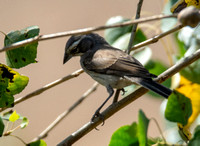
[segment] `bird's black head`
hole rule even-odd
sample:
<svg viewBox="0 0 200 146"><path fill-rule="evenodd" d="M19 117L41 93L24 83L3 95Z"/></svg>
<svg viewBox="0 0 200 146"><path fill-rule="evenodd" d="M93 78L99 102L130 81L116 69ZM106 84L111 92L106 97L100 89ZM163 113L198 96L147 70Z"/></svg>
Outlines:
<svg viewBox="0 0 200 146"><path fill-rule="evenodd" d="M74 56L80 56L82 55L89 50L93 49L95 45L103 44L107 44L108 43L104 40L105 39L97 34L93 33L89 33L89 34L82 35L78 35L70 37L66 44L65 48L65 52L64 57L63 64L65 63Z"/></svg>

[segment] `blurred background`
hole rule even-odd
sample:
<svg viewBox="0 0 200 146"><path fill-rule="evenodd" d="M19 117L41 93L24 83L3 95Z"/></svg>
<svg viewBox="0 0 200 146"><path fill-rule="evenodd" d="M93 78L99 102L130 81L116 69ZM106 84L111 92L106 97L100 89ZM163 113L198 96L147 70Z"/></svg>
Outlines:
<svg viewBox="0 0 200 146"><path fill-rule="evenodd" d="M31 1L24 0L16 1L8 1L0 0L0 31L7 33L13 30L19 30L32 25L37 25L40 29L40 34L48 34L72 30L94 26L104 25L109 18L118 15L129 18L135 17L135 13L138 0L100 0L102 1L86 0L79 1L69 0L49 1L45 0L41 1L37 0ZM18 136L28 143L38 135L60 114L67 109L76 101L81 97L84 92L92 86L94 82L85 72L78 77L63 83L43 93L15 106L14 109L23 116L26 116L29 120L29 125L25 129L16 131L12 134ZM63 65L64 46L69 37L65 37L39 42L37 57L38 63L32 64L26 67L19 69L13 69L29 77L29 83L23 92L14 97L21 97L47 84L71 73L80 68L79 58L72 58L67 64ZM108 145L113 132L123 125L131 124L132 122L137 121L138 114L138 110L142 109L149 118L154 117L162 127L160 115L160 105L163 99L158 99L152 98L148 95L144 95L123 109L107 120L104 126L99 126L99 131L93 130L73 145L101 146ZM54 129L50 132L48 136L44 139L48 146L52 146L57 144L90 120L95 111L107 97L108 93L104 87L100 86L96 92L95 92L67 117ZM161 14L163 6L163 1L157 0L144 1L142 9L143 16ZM167 62L167 55L160 41L150 46L153 52L153 57ZM19 146L23 145L19 140L11 136L0 138L0 145L13 146ZM152 138L160 135L154 122L151 122L148 133ZM4 47L4 35L0 32L0 47ZM0 62L6 65L4 53L0 53ZM97 31L100 35L104 35L104 31ZM112 102L108 102L105 107L106 107Z"/></svg>

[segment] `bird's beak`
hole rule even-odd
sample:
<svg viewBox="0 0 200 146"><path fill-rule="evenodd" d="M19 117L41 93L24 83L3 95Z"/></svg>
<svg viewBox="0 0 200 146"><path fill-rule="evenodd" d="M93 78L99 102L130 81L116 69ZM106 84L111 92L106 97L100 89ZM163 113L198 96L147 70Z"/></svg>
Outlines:
<svg viewBox="0 0 200 146"><path fill-rule="evenodd" d="M72 55L68 54L66 54L64 55L63 64L64 64L72 58Z"/></svg>
<svg viewBox="0 0 200 146"><path fill-rule="evenodd" d="M64 55L63 64L64 64L68 61L74 56L70 54L69 51L69 50L73 50L73 48L76 48L79 43L82 39L81 37L80 39L76 41L72 44L70 45L72 46L68 46L68 43L67 43L65 48L68 48L66 49L65 50L65 54Z"/></svg>

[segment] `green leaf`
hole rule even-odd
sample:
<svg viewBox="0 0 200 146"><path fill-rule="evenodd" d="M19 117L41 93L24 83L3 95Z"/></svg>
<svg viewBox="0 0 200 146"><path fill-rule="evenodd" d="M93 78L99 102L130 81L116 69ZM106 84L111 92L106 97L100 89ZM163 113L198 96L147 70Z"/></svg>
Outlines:
<svg viewBox="0 0 200 146"><path fill-rule="evenodd" d="M10 107L14 106L14 99L13 95L20 93L26 86L28 84L29 78L25 76L21 75L17 72L13 70L5 65L0 63L0 97L0 108L5 107Z"/></svg>
<svg viewBox="0 0 200 146"><path fill-rule="evenodd" d="M29 143L29 144L26 145L28 146L47 146L46 142L43 140L37 140L37 141Z"/></svg>
<svg viewBox="0 0 200 146"><path fill-rule="evenodd" d="M160 74L166 70L167 70L168 67L165 64L158 60L150 60L145 66L146 69L150 71L148 72L155 74L155 75L159 75ZM169 88L170 88L171 84L171 79L172 78L168 79L162 83L163 85ZM149 93L149 94L155 97L161 97L161 96L151 91L147 93Z"/></svg>
<svg viewBox="0 0 200 146"><path fill-rule="evenodd" d="M133 125L128 125L120 127L117 131L114 132L112 136L110 141L109 146L137 146L139 145L137 135L137 124L135 123L131 124Z"/></svg>
<svg viewBox="0 0 200 146"><path fill-rule="evenodd" d="M9 121L14 122L20 118L19 114L15 113L17 112L15 111L10 115L9 120Z"/></svg>
<svg viewBox="0 0 200 146"><path fill-rule="evenodd" d="M122 27L119 27L107 29L105 31L105 35L104 33L106 41L111 45L121 36L127 33L127 32L131 32L132 28L132 26L126 26ZM117 16L110 18L106 23L106 25L113 25L119 23L125 22L129 20L129 19L124 18L121 16Z"/></svg>
<svg viewBox="0 0 200 146"><path fill-rule="evenodd" d="M139 110L138 121L138 137L140 146L146 146L148 142L147 135L148 126L149 122L149 119L147 118L142 110Z"/></svg>
<svg viewBox="0 0 200 146"><path fill-rule="evenodd" d="M143 41L147 40L147 38L143 31L141 29L137 29L135 38L133 44L133 45L143 42Z"/></svg>
<svg viewBox="0 0 200 146"><path fill-rule="evenodd" d="M19 47L19 48L7 51L6 52L6 61L8 66L14 68L20 68L25 66L31 63L35 63L36 62L37 50L38 43L31 43L33 44L29 44L23 47ZM7 34L4 40L4 44L5 46L9 46L13 44L14 43L31 38L32 38L39 35L39 27L37 26L32 26L28 27L19 31L20 30L14 31L13 31Z"/></svg>
<svg viewBox="0 0 200 146"><path fill-rule="evenodd" d="M14 106L14 98L9 89L8 90L9 82L13 82L13 78L14 74L13 74L10 72L9 72L8 68L5 68L7 67L1 64L0 65L0 88L1 86L0 91L0 106L1 108L6 107L10 107Z"/></svg>
<svg viewBox="0 0 200 146"><path fill-rule="evenodd" d="M27 126L29 122L28 118L24 117L23 116L22 123L21 122L20 126L22 129L26 127Z"/></svg>
<svg viewBox="0 0 200 146"><path fill-rule="evenodd" d="M200 125L199 125L195 128L194 132L194 136L193 137L189 142L188 146L199 146L200 142Z"/></svg>
<svg viewBox="0 0 200 146"><path fill-rule="evenodd" d="M170 121L175 122L182 123L180 124L186 125L190 116L191 116L192 112L192 107L190 99L186 97L182 94L177 91L173 91L173 93L169 96L165 112L165 118Z"/></svg>
<svg viewBox="0 0 200 146"><path fill-rule="evenodd" d="M1 117L0 118L0 138L3 134L5 126Z"/></svg>
<svg viewBox="0 0 200 146"><path fill-rule="evenodd" d="M9 70L14 74L13 82L10 82L8 88L13 95L17 94L24 90L24 89L27 85L29 81L29 78L27 76L21 75L17 72L13 70Z"/></svg>
<svg viewBox="0 0 200 146"><path fill-rule="evenodd" d="M150 60L146 66L145 64L145 68L149 70L149 72L155 74L155 75L159 75L160 74L166 70L167 70L167 66L165 64L158 60Z"/></svg>
<svg viewBox="0 0 200 146"><path fill-rule="evenodd" d="M0 63L0 77L1 77L3 81L4 79L3 83L4 82L8 81L8 86L7 88L8 92L9 92L13 95L20 93L27 85L29 80L30 79L26 76L20 75L20 74L9 67L8 67L5 65Z"/></svg>

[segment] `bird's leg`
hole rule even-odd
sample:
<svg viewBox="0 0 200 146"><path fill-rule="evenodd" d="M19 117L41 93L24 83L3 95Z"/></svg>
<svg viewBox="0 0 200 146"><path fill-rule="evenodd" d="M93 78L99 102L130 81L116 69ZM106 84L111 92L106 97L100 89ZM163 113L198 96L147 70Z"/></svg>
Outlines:
<svg viewBox="0 0 200 146"><path fill-rule="evenodd" d="M104 116L100 114L100 111L102 108L106 103L112 96L114 92L113 88L109 85L106 87L109 94L108 98L104 101L102 105L97 109L91 120L93 122L96 117L100 117L98 118L102 119L103 123L102 125L104 125Z"/></svg>
<svg viewBox="0 0 200 146"><path fill-rule="evenodd" d="M119 95L120 91L122 91L122 95L124 95L127 91L126 92L124 88L120 89L117 89L115 95L113 99L113 103L116 103L118 100Z"/></svg>
<svg viewBox="0 0 200 146"><path fill-rule="evenodd" d="M123 88L120 90L122 91L122 95L126 95L125 94L127 91Z"/></svg>
<svg viewBox="0 0 200 146"><path fill-rule="evenodd" d="M121 89L117 89L115 95L113 99L113 103L115 103L119 100L118 99L120 92Z"/></svg>

